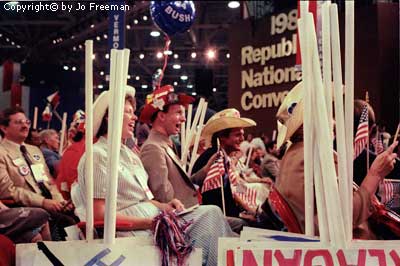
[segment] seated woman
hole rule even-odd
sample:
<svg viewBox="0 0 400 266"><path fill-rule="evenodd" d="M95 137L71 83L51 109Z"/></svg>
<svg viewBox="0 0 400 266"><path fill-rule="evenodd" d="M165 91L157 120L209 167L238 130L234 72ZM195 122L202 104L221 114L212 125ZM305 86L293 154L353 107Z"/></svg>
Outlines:
<svg viewBox="0 0 400 266"><path fill-rule="evenodd" d="M50 241L51 237L48 223L49 215L44 209L38 208L20 207L10 208L5 205L0 201L0 234L4 234L9 238L15 243L24 243L44 241Z"/></svg>
<svg viewBox="0 0 400 266"><path fill-rule="evenodd" d="M120 151L120 162L117 195L117 220L126 222L131 224L131 231L117 231L117 236L150 235L154 217L159 214L160 210L180 210L184 208L181 202L175 199L167 203L162 203L152 200L153 196L147 185L148 177L138 156L122 143ZM108 178L107 162L108 158L107 134L108 122L108 109L110 98L109 92L103 92L94 103L94 134L99 140L93 145L94 183L94 220L103 220L105 213L105 201ZM186 233L194 240L194 246L203 249L203 265L217 265L217 253L218 237L230 236L233 234L229 226L225 221L221 211L215 206L201 206L191 212L182 216L185 220L193 220ZM78 182L72 186L71 196L81 220L85 221L85 194L86 190L85 175L86 154L81 158L78 168ZM134 113L136 108L134 88L127 86L123 116L122 139L126 139L132 137L135 124L137 117Z"/></svg>

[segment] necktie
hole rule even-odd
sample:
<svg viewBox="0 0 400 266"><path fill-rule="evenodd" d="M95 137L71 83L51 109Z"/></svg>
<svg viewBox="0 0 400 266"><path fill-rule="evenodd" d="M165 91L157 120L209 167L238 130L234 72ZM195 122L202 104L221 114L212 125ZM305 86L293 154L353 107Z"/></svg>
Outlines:
<svg viewBox="0 0 400 266"><path fill-rule="evenodd" d="M20 150L24 158L27 163L30 170L33 176L34 176L34 174L31 167L32 163L31 159L29 158L27 150L25 146L24 145L20 145ZM44 184L43 182L37 182L43 196L47 199L52 199L52 196L50 192Z"/></svg>

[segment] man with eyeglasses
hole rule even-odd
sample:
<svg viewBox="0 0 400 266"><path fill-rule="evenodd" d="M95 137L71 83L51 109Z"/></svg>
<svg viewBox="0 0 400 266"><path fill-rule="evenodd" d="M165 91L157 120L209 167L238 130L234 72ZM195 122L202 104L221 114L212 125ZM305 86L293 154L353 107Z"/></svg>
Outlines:
<svg viewBox="0 0 400 266"><path fill-rule="evenodd" d="M38 147L31 145L25 143L31 123L26 117L22 108L18 107L12 107L4 109L0 116L0 129L4 137L0 145L0 199L10 199L14 200L16 204L29 207L39 207L45 209L51 214L52 220L50 223L53 228L57 227L58 234L55 238L63 239L65 236L63 231L58 229L75 223L71 213L73 209L73 205L65 201L61 194L53 183L53 179L50 174L45 162L43 154Z"/></svg>

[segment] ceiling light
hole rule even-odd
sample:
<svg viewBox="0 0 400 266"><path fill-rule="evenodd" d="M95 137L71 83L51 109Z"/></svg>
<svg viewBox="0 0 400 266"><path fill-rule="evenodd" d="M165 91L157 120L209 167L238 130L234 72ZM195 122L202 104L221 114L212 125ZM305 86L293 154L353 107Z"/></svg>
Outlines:
<svg viewBox="0 0 400 266"><path fill-rule="evenodd" d="M0 37L2 37L3 36L0 32Z"/></svg>
<svg viewBox="0 0 400 266"><path fill-rule="evenodd" d="M140 80L140 76L136 76L135 78L136 80Z"/></svg>
<svg viewBox="0 0 400 266"><path fill-rule="evenodd" d="M80 50L81 48L82 50L82 45L81 44L78 46Z"/></svg>
<svg viewBox="0 0 400 266"><path fill-rule="evenodd" d="M193 85L192 84L188 84L187 87L188 89L192 89L193 87Z"/></svg>
<svg viewBox="0 0 400 266"><path fill-rule="evenodd" d="M108 35L107 34L103 34L103 38L106 39L108 38Z"/></svg>
<svg viewBox="0 0 400 266"><path fill-rule="evenodd" d="M212 92L216 92L217 90L218 89L214 87L212 90L214 91Z"/></svg>
<svg viewBox="0 0 400 266"><path fill-rule="evenodd" d="M104 71L101 71L100 74L102 77L104 75Z"/></svg>
<svg viewBox="0 0 400 266"><path fill-rule="evenodd" d="M77 68L74 66L72 67L72 71L76 71Z"/></svg>
<svg viewBox="0 0 400 266"><path fill-rule="evenodd" d="M90 28L94 28L94 24L91 24Z"/></svg>
<svg viewBox="0 0 400 266"><path fill-rule="evenodd" d="M144 54L142 52L139 56L140 59L143 59L144 58Z"/></svg>
<svg viewBox="0 0 400 266"><path fill-rule="evenodd" d="M21 48L21 46L19 45L15 46L18 48Z"/></svg>
<svg viewBox="0 0 400 266"><path fill-rule="evenodd" d="M192 52L191 54L191 58L196 58L197 55L196 52Z"/></svg>
<svg viewBox="0 0 400 266"><path fill-rule="evenodd" d="M193 95L191 96L196 96L198 94L195 92L190 93Z"/></svg>
<svg viewBox="0 0 400 266"><path fill-rule="evenodd" d="M65 65L66 66L63 66L64 71L65 70L68 70L69 68L69 67Z"/></svg>
<svg viewBox="0 0 400 266"><path fill-rule="evenodd" d="M15 45L14 40L13 42L12 40L11 45Z"/></svg>
<svg viewBox="0 0 400 266"><path fill-rule="evenodd" d="M109 55L108 52L105 56L106 59L109 59Z"/></svg>
<svg viewBox="0 0 400 266"><path fill-rule="evenodd" d="M226 55L226 59L227 57L229 60L230 56L230 53L227 53Z"/></svg>
<svg viewBox="0 0 400 266"><path fill-rule="evenodd" d="M129 75L128 74L127 79L131 79L131 75Z"/></svg>
<svg viewBox="0 0 400 266"><path fill-rule="evenodd" d="M178 59L179 55L178 54L174 54L173 57L176 59Z"/></svg>
<svg viewBox="0 0 400 266"><path fill-rule="evenodd" d="M153 37L159 37L160 36L160 32L158 31L153 30L153 31L150 32L150 35Z"/></svg>
<svg viewBox="0 0 400 266"><path fill-rule="evenodd" d="M94 60L96 58L96 54L93 54L92 56L92 60Z"/></svg>
<svg viewBox="0 0 400 266"><path fill-rule="evenodd" d="M76 37L73 35L72 34L71 39L74 39Z"/></svg>
<svg viewBox="0 0 400 266"><path fill-rule="evenodd" d="M99 37L98 35L96 38L97 41L100 41L101 39L100 35Z"/></svg>
<svg viewBox="0 0 400 266"><path fill-rule="evenodd" d="M144 84L140 86L142 87L140 88L147 89L148 87L148 85Z"/></svg>
<svg viewBox="0 0 400 266"><path fill-rule="evenodd" d="M181 65L179 64L174 64L173 67L173 69L181 69Z"/></svg>
<svg viewBox="0 0 400 266"><path fill-rule="evenodd" d="M103 85L101 84L99 85L98 86L99 89L103 89Z"/></svg>
<svg viewBox="0 0 400 266"><path fill-rule="evenodd" d="M228 7L234 9L240 7L240 2L238 1L231 1L228 3Z"/></svg>
<svg viewBox="0 0 400 266"><path fill-rule="evenodd" d="M167 50L163 52L165 53L163 54L168 55L172 55L172 51L171 50Z"/></svg>
<svg viewBox="0 0 400 266"><path fill-rule="evenodd" d="M134 24L138 24L139 21L136 19L134 20Z"/></svg>
<svg viewBox="0 0 400 266"><path fill-rule="evenodd" d="M206 54L207 58L211 60L215 58L216 57L216 53L215 50L211 49L209 49Z"/></svg>
<svg viewBox="0 0 400 266"><path fill-rule="evenodd" d="M74 51L76 51L76 47L74 45L73 50Z"/></svg>
<svg viewBox="0 0 400 266"><path fill-rule="evenodd" d="M188 76L187 75L183 75L179 77L181 78L180 79L184 81L188 79Z"/></svg>
<svg viewBox="0 0 400 266"><path fill-rule="evenodd" d="M163 57L163 53L161 52L157 52L156 55L157 58L160 59Z"/></svg>
<svg viewBox="0 0 400 266"><path fill-rule="evenodd" d="M178 85L178 82L176 81L174 81L173 85L176 86Z"/></svg>
<svg viewBox="0 0 400 266"><path fill-rule="evenodd" d="M126 26L127 31L128 30L132 29L131 28L131 27L128 23Z"/></svg>
<svg viewBox="0 0 400 266"><path fill-rule="evenodd" d="M143 17L144 22L145 20L146 22L148 18L145 14Z"/></svg>

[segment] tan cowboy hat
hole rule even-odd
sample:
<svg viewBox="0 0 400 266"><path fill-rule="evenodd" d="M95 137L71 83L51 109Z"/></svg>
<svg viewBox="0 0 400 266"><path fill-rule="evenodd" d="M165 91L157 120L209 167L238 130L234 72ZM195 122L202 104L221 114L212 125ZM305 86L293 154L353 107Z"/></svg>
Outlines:
<svg viewBox="0 0 400 266"><path fill-rule="evenodd" d="M202 131L202 136L205 138L207 146L211 143L211 139L213 134L222 130L230 128L242 128L256 126L256 122L254 120L240 117L240 112L234 108L230 108L221 111L213 115L207 122Z"/></svg>
<svg viewBox="0 0 400 266"><path fill-rule="evenodd" d="M287 95L280 106L276 115L278 122L278 127L277 146L278 148L288 140L291 139L290 138L303 123L303 84L304 83L300 82L294 86Z"/></svg>
<svg viewBox="0 0 400 266"><path fill-rule="evenodd" d="M111 96L109 91L104 91L98 96L93 105L93 133L95 137L100 127L102 121L107 109L108 109ZM126 85L125 97L126 96L130 96L134 98L135 96L135 88L128 85Z"/></svg>

